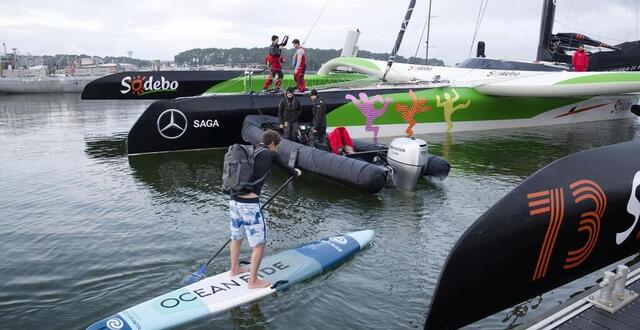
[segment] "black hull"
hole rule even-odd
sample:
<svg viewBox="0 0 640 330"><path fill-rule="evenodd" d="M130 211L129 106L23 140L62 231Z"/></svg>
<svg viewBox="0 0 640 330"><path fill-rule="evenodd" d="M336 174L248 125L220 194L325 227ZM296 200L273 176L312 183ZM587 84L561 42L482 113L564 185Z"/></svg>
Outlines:
<svg viewBox="0 0 640 330"><path fill-rule="evenodd" d="M244 74L244 70L221 71L140 71L116 73L99 78L89 83L83 90L81 99L125 99L129 100L144 99L170 99L174 98L200 95L215 85L240 76ZM132 81L138 79L142 80L142 85L132 87ZM142 87L139 91L137 87Z"/></svg>
<svg viewBox="0 0 640 330"><path fill-rule="evenodd" d="M640 47L632 48L626 50L606 52L600 52L589 55L589 64L588 71L640 71ZM571 65L572 61L572 57L567 55L555 55L551 54L552 58L546 59L549 61L565 63Z"/></svg>
<svg viewBox="0 0 640 330"><path fill-rule="evenodd" d="M627 42L611 46L578 33L562 33L552 34L554 22L556 5L554 0L544 0L541 19L539 40L536 61L542 61L557 62L572 65L572 57L565 54L565 51L575 49L581 44L612 49L612 51L603 51L590 54L588 71L640 71L640 41Z"/></svg>
<svg viewBox="0 0 640 330"><path fill-rule="evenodd" d="M640 250L640 234L636 223L640 208L640 141L636 140L576 153L556 161L530 176L487 211L462 235L449 255L435 290L425 326L428 329L456 329L476 321L563 285L636 253ZM465 313L454 313L456 309Z"/></svg>
<svg viewBox="0 0 640 330"><path fill-rule="evenodd" d="M265 95L243 94L236 95L221 95L183 98L168 100L159 100L150 105L139 118L130 130L127 140L127 151L130 155L135 154L226 147L234 143L242 143L241 131L244 118L248 115L259 114L275 116L282 96L270 94ZM381 93L381 89L370 89L368 90L352 90L320 92L320 96L323 98L328 112L333 110L349 102L345 97L346 94L353 94L361 91L369 93ZM311 122L311 103L308 95L297 95L302 107L301 121ZM384 93L406 92L408 89L384 89ZM173 114L177 126L169 127L171 114ZM162 134L161 129L167 128ZM417 91L422 88L412 88Z"/></svg>
<svg viewBox="0 0 640 330"><path fill-rule="evenodd" d="M363 160L343 156L283 139L277 151L283 159L289 159L291 152L298 151L296 166L302 169L369 193L377 193L386 186L388 173L384 166L372 164ZM263 132L263 124L272 123L277 123L277 117L252 115L245 118L242 130L242 138L247 142L255 145L259 142ZM356 145L357 150L376 150L376 145Z"/></svg>

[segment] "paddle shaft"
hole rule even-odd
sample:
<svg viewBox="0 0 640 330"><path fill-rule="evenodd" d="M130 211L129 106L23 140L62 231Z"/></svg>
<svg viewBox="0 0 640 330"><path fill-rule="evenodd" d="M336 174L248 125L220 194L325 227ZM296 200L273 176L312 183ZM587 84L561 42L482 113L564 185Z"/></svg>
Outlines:
<svg viewBox="0 0 640 330"><path fill-rule="evenodd" d="M291 176L290 178L285 181L285 183L279 187L265 203L261 205L261 209L262 209L272 201L276 195L282 191L295 177L296 176ZM207 266L212 262L215 257L220 254L223 249L231 242L230 238L209 260L206 264Z"/></svg>

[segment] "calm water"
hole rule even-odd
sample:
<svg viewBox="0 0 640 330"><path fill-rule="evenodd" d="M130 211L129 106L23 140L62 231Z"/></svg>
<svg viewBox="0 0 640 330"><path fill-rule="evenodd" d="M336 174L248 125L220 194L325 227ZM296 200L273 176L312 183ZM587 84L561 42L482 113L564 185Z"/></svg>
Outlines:
<svg viewBox="0 0 640 330"><path fill-rule="evenodd" d="M127 158L124 151L124 137L149 102L80 101L77 94L60 95L0 96L0 152L3 161L0 171L0 327L11 329L80 329L104 317L181 286L182 280L227 240L227 200L220 190L223 151L188 152ZM451 176L439 185L421 182L416 193L386 190L376 195L368 195L307 174L289 186L273 202L267 210L271 235L268 254L334 234L369 228L377 231L373 246L337 269L253 304L194 323L184 329L217 328L333 328L376 328L380 329L423 328L426 310L442 265L453 244L471 223L528 175L557 158L584 149L639 138L640 125L635 119L543 128L462 133L448 139L442 135L426 136L432 153L446 156L452 164ZM535 316L590 284L583 281L545 295L528 304L529 313L516 321L507 310L479 323L476 327L504 329L515 320L516 324ZM209 275L227 270L229 256L222 254L209 268ZM265 189L273 192L286 177L278 169ZM243 256L251 251L245 246Z"/></svg>

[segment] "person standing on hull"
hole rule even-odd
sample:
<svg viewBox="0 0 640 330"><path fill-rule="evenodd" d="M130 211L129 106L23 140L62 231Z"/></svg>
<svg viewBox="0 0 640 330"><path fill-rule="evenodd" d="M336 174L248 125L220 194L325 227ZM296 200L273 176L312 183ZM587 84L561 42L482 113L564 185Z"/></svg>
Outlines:
<svg viewBox="0 0 640 330"><path fill-rule="evenodd" d="M283 42L279 44L279 38L276 34L271 37L272 42L269 49L269 54L265 58L265 62L270 68L270 74L266 80L263 86L263 92L265 92L269 89L274 77L275 79L275 91L280 93L283 76L282 65L284 63L284 59L282 56L282 50L286 45L289 36L285 36Z"/></svg>
<svg viewBox="0 0 640 330"><path fill-rule="evenodd" d="M299 117L301 113L301 107L299 102L296 98L294 94L294 89L295 88L291 87L286 90L285 97L281 101L278 109L279 127L284 130L284 137L289 140L295 141L295 137L299 127L298 123Z"/></svg>
<svg viewBox="0 0 640 330"><path fill-rule="evenodd" d="M300 45L300 41L297 39L293 39L292 43L295 48L293 59L294 67L294 80L296 83L297 90L300 92L305 92L305 83L304 76L306 69L306 52L304 48Z"/></svg>
<svg viewBox="0 0 640 330"><path fill-rule="evenodd" d="M583 72L588 70L589 60L588 54L584 51L584 45L580 44L578 48L573 55L572 59L572 63L574 68L574 71L579 72Z"/></svg>
<svg viewBox="0 0 640 330"><path fill-rule="evenodd" d="M278 133L272 130L267 130L262 134L261 141L254 151L254 170L252 181L258 181L247 192L238 194L231 194L229 205L230 209L231 245L230 249L231 263L230 275L234 276L249 271L248 287L252 289L269 287L272 283L258 278L257 274L265 251L267 236L267 227L260 205L259 198L263 184L270 171L271 167L276 164L291 176L299 176L303 173L298 169L289 166L282 160L277 151L281 139ZM245 235L252 250L250 269L240 267L239 260L240 248Z"/></svg>
<svg viewBox="0 0 640 330"><path fill-rule="evenodd" d="M323 99L318 96L317 90L313 89L311 92L310 97L312 104L312 112L313 116L311 133L309 139L309 146L315 146L315 143L325 144L326 140L326 109L325 104Z"/></svg>

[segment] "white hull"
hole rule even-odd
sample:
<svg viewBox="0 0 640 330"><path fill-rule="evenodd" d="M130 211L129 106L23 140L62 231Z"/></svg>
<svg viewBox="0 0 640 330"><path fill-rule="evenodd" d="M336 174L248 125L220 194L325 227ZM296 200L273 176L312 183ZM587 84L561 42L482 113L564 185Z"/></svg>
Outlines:
<svg viewBox="0 0 640 330"><path fill-rule="evenodd" d="M75 77L67 76L62 77L52 77L30 78L0 78L0 93L76 93L81 93L85 86L90 82L99 77L91 76Z"/></svg>

